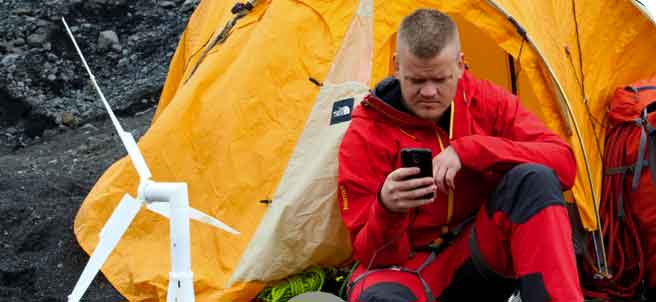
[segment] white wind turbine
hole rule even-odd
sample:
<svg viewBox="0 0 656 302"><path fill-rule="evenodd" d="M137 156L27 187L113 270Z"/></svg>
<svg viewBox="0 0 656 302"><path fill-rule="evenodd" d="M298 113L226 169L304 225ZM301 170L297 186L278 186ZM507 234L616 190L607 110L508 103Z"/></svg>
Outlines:
<svg viewBox="0 0 656 302"><path fill-rule="evenodd" d="M170 219L171 272L169 274L169 283L167 297L167 302L191 302L195 300L193 285L193 274L191 270L189 218L194 219L234 234L239 234L239 232L214 218L189 206L187 188L186 183L165 183L150 181L151 173L131 133L124 131L110 107L98 85L66 21L62 18L65 27L92 81L129 156L139 175L140 182L136 199L126 193L104 226L99 235L100 239L72 292L68 297L68 302L78 302L124 233L143 205L148 209Z"/></svg>

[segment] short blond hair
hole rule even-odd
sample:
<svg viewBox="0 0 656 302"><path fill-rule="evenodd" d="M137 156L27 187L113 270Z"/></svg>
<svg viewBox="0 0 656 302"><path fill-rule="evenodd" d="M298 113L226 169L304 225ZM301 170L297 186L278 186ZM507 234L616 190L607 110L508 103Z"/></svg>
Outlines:
<svg viewBox="0 0 656 302"><path fill-rule="evenodd" d="M407 47L411 54L423 59L432 58L439 54L448 44L455 41L459 54L460 44L459 35L457 27L454 21L447 15L439 11L432 9L417 9L411 14L405 17L401 23L397 35L397 53L400 47Z"/></svg>

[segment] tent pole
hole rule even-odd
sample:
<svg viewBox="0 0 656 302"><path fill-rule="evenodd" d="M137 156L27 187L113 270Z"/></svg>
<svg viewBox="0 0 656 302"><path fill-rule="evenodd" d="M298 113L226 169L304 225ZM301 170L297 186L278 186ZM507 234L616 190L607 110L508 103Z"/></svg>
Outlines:
<svg viewBox="0 0 656 302"><path fill-rule="evenodd" d="M510 14L493 0L487 0L488 4L495 8L503 15L517 28L518 32L529 44L539 56L546 67L550 75L556 91L563 116L563 118L567 125L568 134L571 136L572 125L579 142L584 159L585 167L587 171L587 179L590 186L590 192L592 196L595 217L597 225L597 229L593 231L593 242L596 254L598 273L604 277L609 277L607 262L607 258L605 252L605 247L599 214L599 207L598 198L596 193L591 171L589 157L587 153L584 141L583 141L578 123L574 116L573 110L570 105L567 95L563 92L562 86L556 77L554 72L544 56L539 50L534 42L530 38L528 34Z"/></svg>

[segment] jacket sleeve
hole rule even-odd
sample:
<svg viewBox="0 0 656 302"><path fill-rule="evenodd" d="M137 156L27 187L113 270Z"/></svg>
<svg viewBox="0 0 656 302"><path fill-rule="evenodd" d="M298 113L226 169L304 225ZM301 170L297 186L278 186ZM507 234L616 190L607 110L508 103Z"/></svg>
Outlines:
<svg viewBox="0 0 656 302"><path fill-rule="evenodd" d="M553 169L558 176L562 187L566 189L572 188L576 174L576 166L574 156L570 146L554 133L548 129L538 118L523 107L516 96L486 82L482 82L479 87L481 98L476 100L479 104L472 103L472 108L477 107L472 114L472 118L481 121L480 125L492 135L473 135L454 139L451 144L460 158L463 166L478 171L484 171L505 172L516 164L527 163L538 163Z"/></svg>
<svg viewBox="0 0 656 302"><path fill-rule="evenodd" d="M380 189L387 175L395 169L395 165L392 142L388 145L370 130L368 131L356 120L351 125L347 131L341 144L339 152L339 173L338 178L340 211L344 222L350 233L355 258L368 268L375 267L397 265L404 263L410 253L410 249L407 232L410 214L399 214L391 212L382 206L378 199Z"/></svg>

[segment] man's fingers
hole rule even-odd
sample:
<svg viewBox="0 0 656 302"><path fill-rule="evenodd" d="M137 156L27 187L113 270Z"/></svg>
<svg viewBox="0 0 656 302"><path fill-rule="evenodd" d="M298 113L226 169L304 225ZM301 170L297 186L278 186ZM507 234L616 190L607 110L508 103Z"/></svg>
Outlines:
<svg viewBox="0 0 656 302"><path fill-rule="evenodd" d="M405 200L399 202L398 205L400 209L406 210L424 205L433 202L434 198L427 198L425 199Z"/></svg>
<svg viewBox="0 0 656 302"><path fill-rule="evenodd" d="M436 186L432 183L432 178L431 181L431 185L422 187L409 191L404 192L400 192L398 196L399 200L416 200L420 199L425 196L430 194L434 194L436 190Z"/></svg>
<svg viewBox="0 0 656 302"><path fill-rule="evenodd" d="M455 176L457 172L455 169L448 169L446 173L446 181L447 185L450 190L455 190Z"/></svg>
<svg viewBox="0 0 656 302"><path fill-rule="evenodd" d="M423 187L429 186L434 184L434 182L433 178L429 177L425 177L421 178L415 178L396 182L396 183L395 187L397 191L410 191L418 188Z"/></svg>
<svg viewBox="0 0 656 302"><path fill-rule="evenodd" d="M417 174L420 173L420 168L416 167L403 167L397 169L390 174L390 178L393 180L397 181L401 181L409 177Z"/></svg>
<svg viewBox="0 0 656 302"><path fill-rule="evenodd" d="M437 171L434 175L435 184L436 184L438 191L443 192L447 192L446 187L444 180L446 172L446 168L442 167L438 167Z"/></svg>

